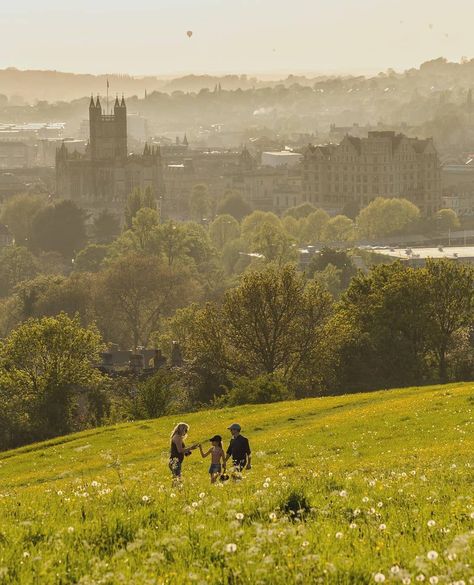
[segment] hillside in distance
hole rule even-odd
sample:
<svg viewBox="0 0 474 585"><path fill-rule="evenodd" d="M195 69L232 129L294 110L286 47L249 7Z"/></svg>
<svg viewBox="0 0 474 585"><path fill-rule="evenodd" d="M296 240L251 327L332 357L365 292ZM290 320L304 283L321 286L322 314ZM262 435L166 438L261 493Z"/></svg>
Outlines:
<svg viewBox="0 0 474 585"><path fill-rule="evenodd" d="M469 383L378 392L209 411L100 428L0 454L0 581L5 584L22 583L148 583L339 583L473 583L474 573L474 460L474 385ZM170 431L180 418L191 425L188 443L206 440L216 432L228 439L227 425L238 420L253 449L253 466L242 478L211 486L207 477L208 459L202 460L198 450L184 461L184 486L173 486L167 464Z"/></svg>
<svg viewBox="0 0 474 585"><path fill-rule="evenodd" d="M142 97L155 91L170 93L175 91L198 92L203 89L213 90L219 84L228 91L279 87L290 87L295 84L329 90L367 90L386 80L385 86L392 90L403 91L450 91L472 87L474 83L474 59L463 59L460 63L448 61L441 57L422 63L420 67L398 72L390 69L375 76L351 75L290 75L273 79L241 74L213 75L207 74L197 75L193 74L180 76L175 78L160 76L137 76L115 73L98 75L44 70L22 70L12 67L0 70L0 93L8 97L14 105L18 105L23 101L33 104L37 101L47 101L53 103L60 101L70 101L94 94L105 95L108 78L111 95L124 92L126 96L136 95Z"/></svg>

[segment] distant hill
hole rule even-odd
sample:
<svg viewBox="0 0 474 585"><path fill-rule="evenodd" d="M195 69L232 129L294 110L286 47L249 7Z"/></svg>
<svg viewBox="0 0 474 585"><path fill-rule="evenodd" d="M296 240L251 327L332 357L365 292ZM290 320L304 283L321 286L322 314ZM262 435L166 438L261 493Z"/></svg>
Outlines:
<svg viewBox="0 0 474 585"><path fill-rule="evenodd" d="M296 84L308 87L318 86L333 82L337 84L349 85L366 81L369 87L374 83L380 83L385 79L392 87L430 88L435 91L452 89L458 87L465 88L474 85L474 59L464 59L461 63L449 62L444 58L437 58L426 62L415 68L402 72L397 72L391 69L372 77L352 75L339 76L333 75L314 76L290 75L284 78L262 79L244 74L238 75L187 75L175 78L162 78L154 76L138 76L115 74L91 75L45 70L21 70L11 67L0 71L0 106L3 96L7 96L13 105L21 105L22 100L31 104L41 99L49 102L70 101L95 93L105 95L107 78L110 84L110 94L120 93L141 98L155 91L170 93L175 91L198 92L203 89L212 90L220 85L224 90L249 89L281 86L290 87Z"/></svg>

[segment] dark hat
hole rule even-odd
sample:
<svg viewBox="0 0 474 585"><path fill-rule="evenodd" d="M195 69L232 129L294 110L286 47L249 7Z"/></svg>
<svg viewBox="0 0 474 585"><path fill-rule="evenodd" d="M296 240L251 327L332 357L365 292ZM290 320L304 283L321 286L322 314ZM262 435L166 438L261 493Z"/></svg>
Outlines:
<svg viewBox="0 0 474 585"><path fill-rule="evenodd" d="M220 442L222 442L222 437L220 435L216 435L214 436L210 439L208 440L211 442L215 441Z"/></svg>
<svg viewBox="0 0 474 585"><path fill-rule="evenodd" d="M236 423L232 423L228 428L228 430L235 430L240 432L241 431L241 427L240 424Z"/></svg>

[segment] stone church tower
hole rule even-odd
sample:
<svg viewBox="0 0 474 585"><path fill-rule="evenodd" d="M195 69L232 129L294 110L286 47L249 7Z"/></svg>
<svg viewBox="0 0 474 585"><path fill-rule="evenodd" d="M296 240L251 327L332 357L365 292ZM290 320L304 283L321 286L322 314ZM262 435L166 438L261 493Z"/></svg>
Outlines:
<svg viewBox="0 0 474 585"><path fill-rule="evenodd" d="M146 144L142 155L129 154L127 146L127 110L125 100L116 98L113 113L103 112L99 97L95 100L91 97L89 108L89 122L90 138L86 153L69 152L64 144L56 151L56 190L58 197L75 200L80 206L93 209L107 208L120 210L129 194L137 187L143 189L149 186L156 197L164 197L164 188L160 148L150 147Z"/></svg>
<svg viewBox="0 0 474 585"><path fill-rule="evenodd" d="M114 113L110 115L103 114L100 102L98 96L95 104L92 96L89 107L90 150L91 160L109 160L117 158L121 158L125 159L127 155L127 113L126 106L123 96L120 103L117 96L114 107Z"/></svg>

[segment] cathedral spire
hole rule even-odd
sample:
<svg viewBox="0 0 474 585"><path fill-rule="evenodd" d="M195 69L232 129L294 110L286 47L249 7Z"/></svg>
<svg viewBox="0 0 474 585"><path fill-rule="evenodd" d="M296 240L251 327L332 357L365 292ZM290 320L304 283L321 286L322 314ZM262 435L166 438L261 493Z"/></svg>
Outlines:
<svg viewBox="0 0 474 585"><path fill-rule="evenodd" d="M99 95L97 95L96 106L96 108L101 108L100 100L99 99Z"/></svg>
<svg viewBox="0 0 474 585"><path fill-rule="evenodd" d="M124 98L124 94L122 94L121 107L124 107L125 109L126 106Z"/></svg>
<svg viewBox="0 0 474 585"><path fill-rule="evenodd" d="M95 107L93 96L91 93L91 97L89 107L90 109Z"/></svg>
<svg viewBox="0 0 474 585"><path fill-rule="evenodd" d="M120 107L119 98L118 100L118 95L117 93L114 105L114 108Z"/></svg>

